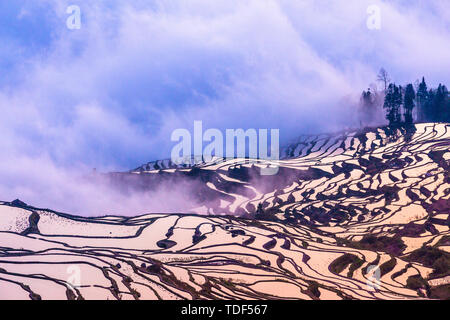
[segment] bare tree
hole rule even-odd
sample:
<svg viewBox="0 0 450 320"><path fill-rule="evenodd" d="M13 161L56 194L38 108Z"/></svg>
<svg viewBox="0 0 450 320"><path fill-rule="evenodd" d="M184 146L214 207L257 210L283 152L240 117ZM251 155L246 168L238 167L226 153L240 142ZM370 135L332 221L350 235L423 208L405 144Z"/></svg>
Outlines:
<svg viewBox="0 0 450 320"><path fill-rule="evenodd" d="M382 82L384 85L384 90L386 91L389 84L391 80L387 72L384 68L381 68L379 72L377 77L377 81Z"/></svg>

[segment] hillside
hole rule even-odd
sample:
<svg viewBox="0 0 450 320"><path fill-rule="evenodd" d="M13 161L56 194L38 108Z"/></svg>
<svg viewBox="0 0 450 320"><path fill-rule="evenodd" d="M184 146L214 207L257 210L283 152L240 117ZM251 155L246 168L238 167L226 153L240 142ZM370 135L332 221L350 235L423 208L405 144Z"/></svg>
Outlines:
<svg viewBox="0 0 450 320"><path fill-rule="evenodd" d="M129 172L112 174L111 179L117 183L130 184L149 191L162 182L193 184L186 191L197 203L196 207L187 209L188 214L150 214L131 218L119 217L83 218L30 207L20 202L0 204L0 298L71 299L384 299L450 298L450 124L425 122L405 131L380 128L329 135L305 136L284 150L284 158L276 163L262 160L222 159L185 168L176 167L167 161L153 162ZM278 175L260 176L259 168L278 164ZM79 281L75 286L66 284L72 282L74 273Z"/></svg>

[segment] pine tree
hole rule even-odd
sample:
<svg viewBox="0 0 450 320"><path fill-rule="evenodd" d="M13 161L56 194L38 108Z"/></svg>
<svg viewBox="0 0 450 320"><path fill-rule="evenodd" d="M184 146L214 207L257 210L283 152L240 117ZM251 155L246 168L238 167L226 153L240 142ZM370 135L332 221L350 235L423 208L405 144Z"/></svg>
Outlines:
<svg viewBox="0 0 450 320"><path fill-rule="evenodd" d="M376 104L375 105L376 96L372 93L370 87L367 91L363 91L360 101L361 109L361 114L362 112L361 119L365 122L363 123L369 124L373 122L375 118Z"/></svg>
<svg viewBox="0 0 450 320"><path fill-rule="evenodd" d="M393 105L394 85L395 84L390 84L386 91L385 99L384 103L383 108L386 109L386 118L391 126L394 122L395 120L395 114Z"/></svg>
<svg viewBox="0 0 450 320"><path fill-rule="evenodd" d="M417 92L417 96L418 116L418 121L422 122L428 120L427 118L426 111L425 109L428 102L428 90L427 85L425 81L425 78L423 76L422 81L419 85Z"/></svg>
<svg viewBox="0 0 450 320"><path fill-rule="evenodd" d="M445 121L446 115L446 110L448 95L448 91L445 85L439 84L438 88L435 92L435 94L433 98L432 109L431 108L432 121L437 122Z"/></svg>
<svg viewBox="0 0 450 320"><path fill-rule="evenodd" d="M446 122L450 122L450 99L449 92L446 87L445 89L446 93L445 104L445 109L443 117L443 121Z"/></svg>
<svg viewBox="0 0 450 320"><path fill-rule="evenodd" d="M415 106L414 101L416 97L416 96L413 85L409 83L406 87L404 97L404 114L405 124L409 124L413 123L413 118L412 113L413 109Z"/></svg>
<svg viewBox="0 0 450 320"><path fill-rule="evenodd" d="M400 86L398 86L398 87L394 85L394 92L393 101L395 113L395 124L397 125L401 123L401 107L403 103L403 88Z"/></svg>
<svg viewBox="0 0 450 320"><path fill-rule="evenodd" d="M434 122L435 120L435 114L434 110L435 108L436 94L435 90L431 89L430 89L427 94L427 98L425 102L424 109L424 117L426 122Z"/></svg>
<svg viewBox="0 0 450 320"><path fill-rule="evenodd" d="M402 103L402 88L397 86L394 84L390 84L387 89L384 103L383 108L386 109L386 119L389 120L389 125L394 126L398 125L401 121L401 117L400 110Z"/></svg>

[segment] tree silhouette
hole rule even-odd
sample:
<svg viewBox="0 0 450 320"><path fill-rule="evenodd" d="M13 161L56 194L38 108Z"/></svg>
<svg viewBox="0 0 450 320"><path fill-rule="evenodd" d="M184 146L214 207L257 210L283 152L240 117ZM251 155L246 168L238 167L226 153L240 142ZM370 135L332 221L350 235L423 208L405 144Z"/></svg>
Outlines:
<svg viewBox="0 0 450 320"><path fill-rule="evenodd" d="M448 90L445 85L440 84L435 92L432 103L431 116L431 120L435 122L444 121L446 120L448 111L446 108L448 105Z"/></svg>
<svg viewBox="0 0 450 320"><path fill-rule="evenodd" d="M367 91L363 91L360 100L361 111L362 115L361 120L362 120L366 123L370 123L374 120L376 112L376 106L375 102L376 98L375 94L372 94L371 90L369 87Z"/></svg>
<svg viewBox="0 0 450 320"><path fill-rule="evenodd" d="M387 72L384 68L381 68L377 76L377 81L382 82L382 83L384 86L385 93L391 80Z"/></svg>
<svg viewBox="0 0 450 320"><path fill-rule="evenodd" d="M412 112L415 105L414 100L415 102L416 95L412 84L408 84L406 87L405 91L404 100L404 114L405 124L409 124L413 123L413 119Z"/></svg>
<svg viewBox="0 0 450 320"><path fill-rule="evenodd" d="M393 103L395 107L395 124L397 124L397 125L401 123L401 114L400 112L403 101L403 88L400 86L395 86L394 84L394 90Z"/></svg>
<svg viewBox="0 0 450 320"><path fill-rule="evenodd" d="M404 88L393 83L389 84L385 92L385 98L383 107L386 111L386 119L389 120L389 126L398 126L402 121L401 111L403 106L404 123L407 128L414 122L413 115L413 110L417 105L417 122L450 122L450 102L449 91L445 85L439 84L437 89L429 89L423 76L420 83L418 79L414 85L410 83ZM364 91L361 100L363 106L369 103L369 98L373 98L368 93ZM383 68L379 75L379 80L382 81L389 79Z"/></svg>
<svg viewBox="0 0 450 320"><path fill-rule="evenodd" d="M426 120L426 111L425 109L428 102L428 90L426 82L424 76L421 83L418 86L416 98L417 96L418 116L418 121L422 122Z"/></svg>
<svg viewBox="0 0 450 320"><path fill-rule="evenodd" d="M402 103L402 90L401 86L399 87L394 84L390 84L387 89L384 103L383 108L386 109L386 119L389 120L389 126L397 126L401 121L401 117L400 110Z"/></svg>

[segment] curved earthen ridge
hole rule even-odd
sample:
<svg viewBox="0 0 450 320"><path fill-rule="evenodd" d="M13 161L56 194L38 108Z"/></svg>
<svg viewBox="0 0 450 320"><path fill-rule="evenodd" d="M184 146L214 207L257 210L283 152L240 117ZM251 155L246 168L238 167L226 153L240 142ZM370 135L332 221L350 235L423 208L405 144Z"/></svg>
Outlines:
<svg viewBox="0 0 450 320"><path fill-rule="evenodd" d="M83 218L30 207L20 202L0 203L0 299L300 299L441 299L449 297L450 201L450 124L417 124L404 132L385 128L341 134L304 137L286 149L285 157L277 163L281 168L275 176L259 176L258 169L271 164L262 160L238 159L227 161L221 159L187 168L156 168L149 165L129 173L117 174L113 178L127 182L139 180L143 189L164 180L192 179L202 185L194 194L199 204L192 214L150 214L133 218L117 217Z"/></svg>

